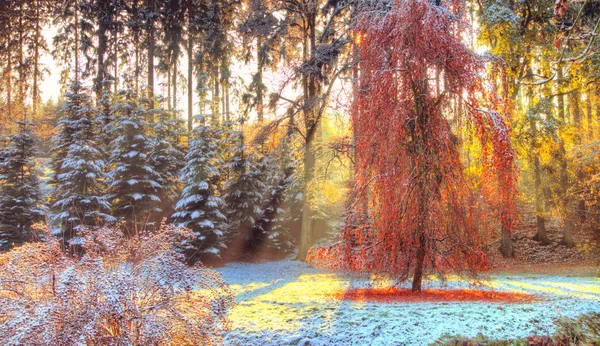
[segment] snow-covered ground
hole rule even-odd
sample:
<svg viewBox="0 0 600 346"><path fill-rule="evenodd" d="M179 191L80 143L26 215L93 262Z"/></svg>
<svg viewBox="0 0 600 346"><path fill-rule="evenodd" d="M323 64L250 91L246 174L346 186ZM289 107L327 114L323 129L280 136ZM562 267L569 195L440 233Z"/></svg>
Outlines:
<svg viewBox="0 0 600 346"><path fill-rule="evenodd" d="M330 273L297 261L280 261L255 264L234 263L218 270L235 291L237 304L230 313L232 329L225 338L227 345L424 345L435 342L442 334L458 334L466 336L475 336L479 333L496 338L509 338L534 334L544 334L553 332L553 321L562 316L573 317L589 312L600 312L600 279L589 277L521 276L494 276L485 284L497 290L517 292L528 292L540 295L541 299L531 303L428 302L418 303L369 303L334 300L330 295L350 287L366 285L364 281ZM447 286L453 288L468 287L463 281L450 281ZM425 287L433 287L441 285L436 281L429 281Z"/></svg>

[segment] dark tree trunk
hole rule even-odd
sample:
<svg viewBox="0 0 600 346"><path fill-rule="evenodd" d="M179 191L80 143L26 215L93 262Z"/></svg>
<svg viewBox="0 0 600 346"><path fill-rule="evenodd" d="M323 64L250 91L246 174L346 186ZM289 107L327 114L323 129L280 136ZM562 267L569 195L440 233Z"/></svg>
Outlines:
<svg viewBox="0 0 600 346"><path fill-rule="evenodd" d="M563 136L559 136L559 160L560 170L561 204L563 215L562 225L563 239L561 243L570 248L574 246L572 235L573 224L571 219L570 200L568 196L569 179L568 178L568 167L566 157L565 143L564 142ZM559 92L558 99L558 117L563 123L566 121L565 112L564 95ZM562 82L562 67L558 66L558 83Z"/></svg>
<svg viewBox="0 0 600 346"><path fill-rule="evenodd" d="M416 292L422 290L422 283L424 266L424 262L426 251L426 239L424 235L423 230L421 230L419 240L419 247L416 253L416 263L413 276L412 283L412 291Z"/></svg>
<svg viewBox="0 0 600 346"><path fill-rule="evenodd" d="M187 121L188 131L192 131L193 123L193 100L192 102L193 91L193 42L192 38L190 34L188 34L188 49L187 53L188 57L188 91L188 117Z"/></svg>
<svg viewBox="0 0 600 346"><path fill-rule="evenodd" d="M258 123L262 123L264 118L263 92L263 61L261 52L262 40L260 37L257 37L256 50L257 48L257 73L256 77L257 89L256 99L257 119Z"/></svg>
<svg viewBox="0 0 600 346"><path fill-rule="evenodd" d="M98 38L97 57L97 74L94 83L94 88L96 95L96 102L98 102L102 97L104 89L104 80L106 75L105 70L106 69L105 62L105 56L108 45L108 37L107 39L108 25L106 16L107 14L102 11L107 8L106 0L102 0L99 5L99 9L97 14L98 26L97 34Z"/></svg>
<svg viewBox="0 0 600 346"><path fill-rule="evenodd" d="M147 82L148 86L148 97L150 101L150 109L154 109L154 62L155 38L154 17L149 19L148 28L148 47L147 45L148 53ZM154 0L147 0L147 6L152 13L155 9L154 4ZM154 116L152 111L150 117L150 122L154 123Z"/></svg>
<svg viewBox="0 0 600 346"><path fill-rule="evenodd" d="M316 160L316 155L314 145L314 137L316 133L317 122L314 102L316 98L318 90L318 83L314 75L308 75L305 79L304 99L305 103L304 119L306 132L306 138L304 158L305 180L303 188L304 203L302 213L302 223L300 243L298 255L298 259L303 260L305 259L309 249L313 244L313 214L308 197L310 183L314 176L314 171ZM316 56L316 14L313 10L309 15L308 24L309 37L305 40L303 55L304 61L308 60L308 49L310 46L310 56Z"/></svg>
<svg viewBox="0 0 600 346"><path fill-rule="evenodd" d="M34 50L34 69L33 73L32 106L32 115L35 121L38 111L39 91L38 82L40 74L39 63L40 38L41 30L40 24L41 18L40 13L40 9L41 3L37 0L35 6L36 6L35 13L35 21Z"/></svg>
<svg viewBox="0 0 600 346"><path fill-rule="evenodd" d="M172 84L173 90L173 109L177 111L177 65L178 55L174 57L173 65L173 69L172 73L173 77L173 86Z"/></svg>

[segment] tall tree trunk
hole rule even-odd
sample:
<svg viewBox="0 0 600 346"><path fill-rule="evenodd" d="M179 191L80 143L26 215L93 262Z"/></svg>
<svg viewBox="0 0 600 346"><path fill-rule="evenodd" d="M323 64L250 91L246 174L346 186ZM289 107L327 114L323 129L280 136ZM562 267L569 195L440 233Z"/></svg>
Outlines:
<svg viewBox="0 0 600 346"><path fill-rule="evenodd" d="M94 88L96 95L96 102L98 103L101 99L104 92L104 81L106 77L105 55L107 51L108 43L107 33L108 31L108 23L106 18L107 14L102 12L107 8L106 0L102 0L99 5L99 8L97 14L98 27L97 34L98 39L97 56L97 73L94 82Z"/></svg>
<svg viewBox="0 0 600 346"><path fill-rule="evenodd" d="M228 122L229 120L228 114L226 113L226 109L225 102L226 96L225 81L223 80L222 79L220 83L221 87L222 94L221 103L221 107L223 115L223 117L222 121L224 122Z"/></svg>
<svg viewBox="0 0 600 346"><path fill-rule="evenodd" d="M536 222L536 234L533 239L542 243L542 245L547 245L551 244L551 240L548 238L546 229L544 203L544 194L542 190L541 172L539 155L537 151L538 133L536 119L533 117L529 117L530 136L531 136L530 142L529 155L530 164L533 168L534 182L534 198ZM531 107L533 103L533 88L529 87L527 90L527 97L528 107ZM530 76L533 72L531 66L529 66L527 72Z"/></svg>
<svg viewBox="0 0 600 346"><path fill-rule="evenodd" d="M148 27L148 60L147 75L148 93L148 97L150 101L150 109L154 109L154 63L155 37L154 16L149 20ZM147 0L147 6L152 13L155 9L154 2L155 0ZM150 122L154 123L154 116L152 111L150 117Z"/></svg>
<svg viewBox="0 0 600 346"><path fill-rule="evenodd" d="M172 84L173 90L173 108L176 112L177 108L177 79L178 71L177 69L178 57L176 54L174 57L173 65L173 69L172 73L173 77L173 86Z"/></svg>
<svg viewBox="0 0 600 346"><path fill-rule="evenodd" d="M12 53L9 49L7 52L7 60L6 77L7 99L7 119L9 123L13 123L12 104ZM10 19L8 21L8 32L10 36L12 33L12 27Z"/></svg>
<svg viewBox="0 0 600 346"><path fill-rule="evenodd" d="M172 110L173 109L172 107L171 88L171 84L172 80L171 73L171 66L167 65L167 99L168 109Z"/></svg>
<svg viewBox="0 0 600 346"><path fill-rule="evenodd" d="M587 94L585 106L586 106L587 131L587 135L588 139L592 139L593 137L593 121L592 108L592 104L591 97L592 99L592 94L591 89Z"/></svg>
<svg viewBox="0 0 600 346"><path fill-rule="evenodd" d="M531 158L534 172L535 216L536 214L536 234L533 239L539 241L544 245L548 245L552 243L551 242L547 235L545 222L543 198L544 195L542 190L541 179L541 173L539 156L534 152Z"/></svg>
<svg viewBox="0 0 600 346"><path fill-rule="evenodd" d="M21 112L22 118L23 120L27 120L25 109L25 77L24 54L24 32L25 30L23 21L24 13L23 2L20 2L19 13L19 50L18 54L19 68L18 72L19 78L19 84L18 82L19 89L18 102L19 112Z"/></svg>
<svg viewBox="0 0 600 346"><path fill-rule="evenodd" d="M192 100L193 92L193 50L193 42L192 38L190 34L188 34L188 53L187 51L188 59L188 76L187 80L188 84L188 120L187 118L188 131L192 131L193 123L193 104Z"/></svg>
<svg viewBox="0 0 600 346"><path fill-rule="evenodd" d="M219 85L220 83L219 72L219 68L217 64L214 64L212 68L213 88L213 97L211 106L212 110L213 121L218 121L220 114L220 89Z"/></svg>
<svg viewBox="0 0 600 346"><path fill-rule="evenodd" d="M262 124L264 117L263 91L263 61L261 52L262 46L262 38L257 36L256 50L257 48L257 71L256 78L257 90L256 99L257 121Z"/></svg>
<svg viewBox="0 0 600 346"><path fill-rule="evenodd" d="M227 115L227 119L230 120L231 116L230 109L230 102L229 83L229 79L226 79L225 82L225 111Z"/></svg>
<svg viewBox="0 0 600 346"><path fill-rule="evenodd" d="M571 219L570 200L568 196L569 179L568 178L568 167L564 139L564 129L560 129L562 133L559 134L559 160L560 169L559 167L561 194L561 205L563 217L562 222L562 226L563 238L562 243L570 248L574 246L572 235L573 223ZM560 84L563 78L562 71L562 66L558 66L558 78L557 80L559 84L558 102L558 115L559 119L564 124L566 120L565 113L564 95L560 91Z"/></svg>
<svg viewBox="0 0 600 346"><path fill-rule="evenodd" d="M39 0L35 4L36 8L35 11L35 21L34 50L34 68L33 75L32 98L32 115L33 119L37 118L39 95L39 90L38 83L40 74L39 63L40 37L41 30L40 25L40 7L41 5Z"/></svg>
<svg viewBox="0 0 600 346"><path fill-rule="evenodd" d="M308 252L314 241L313 217L313 213L308 196L311 182L314 177L314 172L316 160L316 155L314 145L314 138L317 129L316 114L316 105L314 105L318 90L318 83L316 79L313 75L309 75L305 84L305 105L304 118L306 133L306 138L304 158L305 180L303 187L304 200L302 214L302 223L300 245L298 255L298 259L304 260ZM305 46L303 51L304 61L308 61L306 41L310 46L310 56L316 56L316 12L312 10L307 22L309 35L307 40L305 40Z"/></svg>
<svg viewBox="0 0 600 346"><path fill-rule="evenodd" d="M136 95L139 91L140 66L140 45L139 36L140 30L137 26L133 30L134 50L135 68L134 72L135 78L135 87ZM132 7L132 12L136 17L139 13L138 4L138 0L134 0Z"/></svg>
<svg viewBox="0 0 600 346"><path fill-rule="evenodd" d="M298 259L303 260L305 259L309 249L313 244L313 230L314 220L312 216L313 214L309 201L309 197L307 194L309 190L309 186L314 177L314 169L316 161L316 157L314 147L314 136L311 136L307 141L305 145L304 166L304 172L305 180L303 185L304 197L304 201L302 209L302 218Z"/></svg>
<svg viewBox="0 0 600 346"><path fill-rule="evenodd" d="M117 94L119 85L119 55L118 57L119 49L119 42L118 33L115 29L114 36L114 80L113 91L115 95ZM138 91L137 80L137 75L136 77L136 83L135 87L136 95ZM137 70L137 65L136 68Z"/></svg>
<svg viewBox="0 0 600 346"><path fill-rule="evenodd" d="M75 18L75 43L74 47L75 53L74 51L75 69L75 82L79 82L79 39L80 41L79 34L79 12L78 5L77 2L74 6Z"/></svg>

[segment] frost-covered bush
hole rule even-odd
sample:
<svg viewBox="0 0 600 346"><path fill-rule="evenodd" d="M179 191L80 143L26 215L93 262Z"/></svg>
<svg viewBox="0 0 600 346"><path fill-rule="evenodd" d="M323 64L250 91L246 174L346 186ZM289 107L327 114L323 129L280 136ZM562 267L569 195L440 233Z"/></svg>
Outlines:
<svg viewBox="0 0 600 346"><path fill-rule="evenodd" d="M147 233L127 239L117 227L82 232L83 258L66 256L53 236L46 242L28 243L0 256L0 345L162 345L166 344L189 345L201 345L220 344L222 335L229 327L226 315L233 302L232 293L216 272L199 266L188 266L182 263L180 256L174 249L174 245L193 235L188 230L167 225L154 233Z"/></svg>

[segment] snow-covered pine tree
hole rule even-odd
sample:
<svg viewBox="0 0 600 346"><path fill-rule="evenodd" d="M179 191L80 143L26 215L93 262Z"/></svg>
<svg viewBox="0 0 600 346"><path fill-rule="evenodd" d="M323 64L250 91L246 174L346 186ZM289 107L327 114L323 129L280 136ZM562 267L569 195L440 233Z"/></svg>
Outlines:
<svg viewBox="0 0 600 346"><path fill-rule="evenodd" d="M182 172L181 178L184 184L181 197L176 206L176 211L172 217L177 224L191 229L196 236L195 240L182 244L182 248L189 262L193 263L199 260L206 262L221 256L221 251L225 246L224 237L226 218L222 212L223 202L215 193L215 184L220 178L220 167L222 163L218 155L217 149L218 143L216 137L217 129L209 125L204 125L204 118L200 115L197 120L200 125L194 128L189 145L189 150L186 156L186 164Z"/></svg>
<svg viewBox="0 0 600 346"><path fill-rule="evenodd" d="M296 181L294 159L289 136L285 136L281 141L277 148L264 158L261 166L264 170L266 177L266 190L261 214L259 216L252 231L252 237L253 241L250 245L250 251L256 252L260 248L263 252L267 249L279 255L291 252L294 246L293 239L289 232L289 225L291 217L290 208L285 202L288 197L290 187L292 187Z"/></svg>
<svg viewBox="0 0 600 346"><path fill-rule="evenodd" d="M70 112L62 114L65 118L60 120L64 128L68 127L72 137L66 155L63 159L59 174L55 176L56 185L55 196L57 200L52 207L57 213L54 217L60 224L59 233L67 243L77 243L72 240L79 235L78 231L83 228L90 228L116 221L114 217L109 215L110 205L104 193L104 188L103 184L105 179L104 170L105 164L104 155L99 148L101 147L97 140L96 121L96 111L91 106L85 90L76 82L71 89L69 100L76 99L78 103L77 109L67 104L66 108Z"/></svg>
<svg viewBox="0 0 600 346"><path fill-rule="evenodd" d="M58 113L58 119L57 134L52 138L53 143L52 154L53 152L52 165L51 185L56 186L59 182L57 177L62 173L62 166L70 147L74 140L73 136L76 131L75 124L79 118L79 114L83 108L90 108L89 96L84 92L84 88L79 81L74 81L71 85L68 92L65 96L65 103Z"/></svg>
<svg viewBox="0 0 600 346"><path fill-rule="evenodd" d="M148 132L149 126L146 120L148 110L139 104L137 95L130 89L120 91L117 101L113 104L115 120L114 130L115 134L114 146L111 154L109 179L110 183L108 190L114 217L125 219L128 230L132 235L144 229L153 226L150 221L153 215L161 212L160 206L160 197L163 187L159 182L161 178L160 174L155 170L149 155L152 149L152 139Z"/></svg>
<svg viewBox="0 0 600 346"><path fill-rule="evenodd" d="M162 200L160 206L162 213L156 215L156 221L160 222L163 218L171 216L174 212L176 200L180 193L181 187L181 183L179 179L181 171L185 164L185 155L181 144L185 129L183 121L179 119L171 112L161 108L153 109L154 117L157 121L154 127L155 138L150 156L154 169L160 176L160 183L162 187L159 197Z"/></svg>
<svg viewBox="0 0 600 346"><path fill-rule="evenodd" d="M226 182L224 187L225 193L223 197L226 207L227 217L229 221L227 238L231 244L234 251L248 251L256 241L253 232L256 221L262 212L261 208L263 200L263 195L266 187L264 183L264 173L257 158L256 154L248 152L245 147L244 140L244 136L242 131L232 131L230 136L233 152L227 165L230 173L229 178ZM243 125L243 119L239 122Z"/></svg>
<svg viewBox="0 0 600 346"><path fill-rule="evenodd" d="M112 144L116 136L116 132L114 130L115 122L114 124L115 118L113 114L115 109L112 105L115 95L110 92L111 88L110 87L111 81L106 80L102 82L104 84L102 97L98 101L98 115L96 118L96 127L99 129L97 137L97 141L100 146L104 161L109 163L111 154ZM108 164L105 167L105 172L109 168Z"/></svg>
<svg viewBox="0 0 600 346"><path fill-rule="evenodd" d="M12 245L24 243L30 236L30 228L33 223L43 220L44 215L41 205L40 183L34 158L35 154L35 138L33 134L31 124L28 122L18 121L19 133L10 136L9 144L0 156L4 159L0 163L0 250L9 249Z"/></svg>

